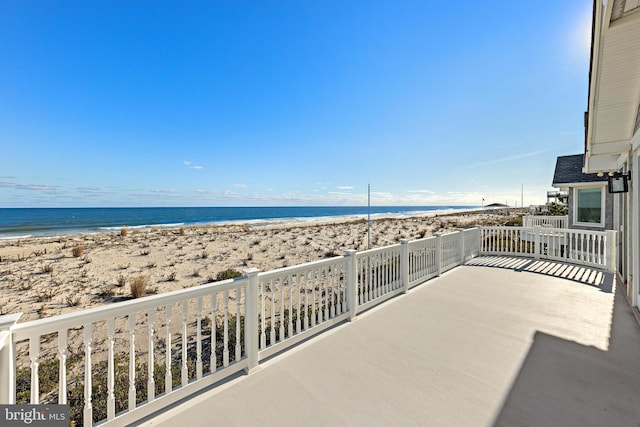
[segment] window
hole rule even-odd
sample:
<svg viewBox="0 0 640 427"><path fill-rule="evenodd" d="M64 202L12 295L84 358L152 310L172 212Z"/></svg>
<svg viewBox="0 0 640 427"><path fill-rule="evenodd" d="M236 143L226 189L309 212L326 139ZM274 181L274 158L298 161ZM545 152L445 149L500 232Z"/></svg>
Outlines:
<svg viewBox="0 0 640 427"><path fill-rule="evenodd" d="M604 212L603 205L603 187L598 187L596 188L577 188L575 194L576 198L575 205L575 222L578 223L602 226L604 225L604 220L603 216Z"/></svg>

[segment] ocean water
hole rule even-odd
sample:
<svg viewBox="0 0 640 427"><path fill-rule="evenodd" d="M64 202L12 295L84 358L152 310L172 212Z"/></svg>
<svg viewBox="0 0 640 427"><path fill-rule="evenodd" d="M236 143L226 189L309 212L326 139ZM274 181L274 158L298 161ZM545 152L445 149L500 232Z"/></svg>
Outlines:
<svg viewBox="0 0 640 427"><path fill-rule="evenodd" d="M295 224L336 220L353 220L367 217L369 210L367 206L342 206L338 207L315 206L311 207L204 207L120 208L0 208L0 240L34 237L44 237L83 233L113 232L126 225L129 229L162 228L176 228L181 226L238 223L245 223L256 226L275 224ZM445 213L477 209L475 206L371 206L370 211L372 219L384 217L403 216L413 216L429 213Z"/></svg>

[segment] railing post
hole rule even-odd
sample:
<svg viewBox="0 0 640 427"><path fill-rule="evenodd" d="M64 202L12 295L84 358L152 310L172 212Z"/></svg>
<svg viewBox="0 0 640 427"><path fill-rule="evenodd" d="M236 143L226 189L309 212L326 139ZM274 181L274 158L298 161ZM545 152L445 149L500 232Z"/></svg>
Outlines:
<svg viewBox="0 0 640 427"><path fill-rule="evenodd" d="M606 265L607 271L611 272L615 272L617 269L617 262L616 239L616 230L606 230L606 261Z"/></svg>
<svg viewBox="0 0 640 427"><path fill-rule="evenodd" d="M23 313L17 313L8 315L0 316L0 373L0 404L15 404L16 386L16 365L15 367L16 355L15 349L11 332L11 329L17 322Z"/></svg>
<svg viewBox="0 0 640 427"><path fill-rule="evenodd" d="M478 229L478 236L479 240L477 250L478 248L478 255L484 255L486 251L485 244L485 231L484 226L478 225L480 224L476 224L472 227L475 229Z"/></svg>
<svg viewBox="0 0 640 427"><path fill-rule="evenodd" d="M247 280L246 295L245 318L245 349L248 360L248 366L245 370L246 374L251 374L260 369L258 362L258 341L259 337L258 324L258 277L259 269L255 268L243 269L244 278Z"/></svg>
<svg viewBox="0 0 640 427"><path fill-rule="evenodd" d="M409 249L408 245L409 241L408 239L401 239L400 242L401 246L400 249L400 265L401 279L403 287L403 293L405 294L409 291Z"/></svg>
<svg viewBox="0 0 640 427"><path fill-rule="evenodd" d="M474 258L481 255L482 251L483 251L484 237L484 232L482 228L477 226L472 229L473 230L478 230L473 232L473 234L475 237L473 241L477 246L474 247L474 252L472 252L471 257Z"/></svg>
<svg viewBox="0 0 640 427"><path fill-rule="evenodd" d="M465 231L466 230L463 229L459 230L460 234L460 265L464 264L465 262Z"/></svg>
<svg viewBox="0 0 640 427"><path fill-rule="evenodd" d="M350 321L354 321L356 319L357 309L357 288L356 265L356 258L357 250L347 250L345 254L346 268L345 288L347 299L347 304L350 315Z"/></svg>
<svg viewBox="0 0 640 427"><path fill-rule="evenodd" d="M442 240L441 238L442 234L440 233L434 233L434 237L436 238L436 242L435 261L437 274L438 278L441 274L442 270Z"/></svg>
<svg viewBox="0 0 640 427"><path fill-rule="evenodd" d="M541 235L541 227L539 226L535 226L534 228L533 226L534 234L534 259L540 259L540 251L541 241L540 243Z"/></svg>

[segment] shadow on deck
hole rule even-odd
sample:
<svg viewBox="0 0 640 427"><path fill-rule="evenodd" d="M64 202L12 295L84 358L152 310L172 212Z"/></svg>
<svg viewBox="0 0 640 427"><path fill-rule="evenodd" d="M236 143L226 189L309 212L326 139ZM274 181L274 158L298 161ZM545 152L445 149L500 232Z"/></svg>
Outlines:
<svg viewBox="0 0 640 427"><path fill-rule="evenodd" d="M505 268L520 272L532 272L570 280L598 287L603 292L612 292L615 275L604 271L588 267L545 260L537 260L500 256L483 256L468 261L465 265Z"/></svg>
<svg viewBox="0 0 640 427"><path fill-rule="evenodd" d="M508 426L521 425L532 426L565 425L595 426L616 425L640 426L640 371L638 367L638 356L640 352L640 329L622 293L619 289L615 292L609 341L606 350L584 345L542 332L536 332L531 347L496 419L495 426Z"/></svg>

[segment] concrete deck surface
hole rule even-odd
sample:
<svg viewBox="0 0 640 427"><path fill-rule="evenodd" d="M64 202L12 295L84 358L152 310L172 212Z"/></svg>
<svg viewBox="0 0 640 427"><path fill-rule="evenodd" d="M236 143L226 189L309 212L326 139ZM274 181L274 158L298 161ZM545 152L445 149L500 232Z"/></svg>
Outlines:
<svg viewBox="0 0 640 427"><path fill-rule="evenodd" d="M536 271L531 261L490 258L479 258L411 291L359 316L355 322L344 324L262 364L261 370L250 376L242 376L216 388L204 392L142 423L151 426L266 426L417 425L440 426L640 426L640 328L623 296L611 286L611 277L583 272L588 284L560 277L567 269L560 268Z"/></svg>

